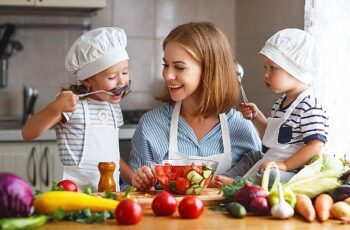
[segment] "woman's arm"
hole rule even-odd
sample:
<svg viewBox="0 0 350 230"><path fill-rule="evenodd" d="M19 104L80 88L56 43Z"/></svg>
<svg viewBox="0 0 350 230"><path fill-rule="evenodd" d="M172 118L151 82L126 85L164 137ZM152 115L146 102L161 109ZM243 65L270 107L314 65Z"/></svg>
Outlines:
<svg viewBox="0 0 350 230"><path fill-rule="evenodd" d="M70 112L74 111L76 107L76 103L79 97L74 94L70 91L63 91L57 98L42 110L31 117L22 128L22 135L24 140L31 140L37 138L45 132L54 125L60 121L63 112Z"/></svg>
<svg viewBox="0 0 350 230"><path fill-rule="evenodd" d="M134 173L134 172L126 162L121 158L120 161L120 175L124 182L126 182L130 184L131 184Z"/></svg>

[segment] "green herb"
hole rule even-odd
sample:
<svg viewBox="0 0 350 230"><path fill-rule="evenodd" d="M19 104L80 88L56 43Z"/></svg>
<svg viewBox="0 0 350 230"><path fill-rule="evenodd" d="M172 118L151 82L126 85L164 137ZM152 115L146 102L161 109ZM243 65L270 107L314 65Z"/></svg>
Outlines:
<svg viewBox="0 0 350 230"><path fill-rule="evenodd" d="M210 206L209 209L213 211L223 212L227 212L226 205L226 203L220 203L219 205L215 206Z"/></svg>
<svg viewBox="0 0 350 230"><path fill-rule="evenodd" d="M51 184L52 184L51 189L51 191L64 191L64 188L60 186L59 187L55 181L52 181Z"/></svg>
<svg viewBox="0 0 350 230"><path fill-rule="evenodd" d="M109 199L115 200L116 198L116 193L108 191L105 191L104 196L104 198Z"/></svg>
<svg viewBox="0 0 350 230"><path fill-rule="evenodd" d="M34 199L35 199L40 196L43 192L39 190L36 189L34 193Z"/></svg>
<svg viewBox="0 0 350 230"><path fill-rule="evenodd" d="M225 201L226 203L231 202L233 196L239 189L243 188L245 184L245 180L242 178L239 179L235 181L230 185L222 185L221 188L220 188L223 193L223 194L226 199ZM251 183L255 183L255 179L254 178L250 178L246 180Z"/></svg>
<svg viewBox="0 0 350 230"><path fill-rule="evenodd" d="M95 223L99 223L104 221L112 217L113 217L113 213L108 211L98 212L93 212L92 213L90 209L85 209L78 211L65 212L62 208L57 208L53 216L50 216L50 220L55 221L62 220L75 221L81 223L89 223L87 224Z"/></svg>
<svg viewBox="0 0 350 230"><path fill-rule="evenodd" d="M83 193L90 195L92 194L92 188L90 187L86 187L83 191Z"/></svg>

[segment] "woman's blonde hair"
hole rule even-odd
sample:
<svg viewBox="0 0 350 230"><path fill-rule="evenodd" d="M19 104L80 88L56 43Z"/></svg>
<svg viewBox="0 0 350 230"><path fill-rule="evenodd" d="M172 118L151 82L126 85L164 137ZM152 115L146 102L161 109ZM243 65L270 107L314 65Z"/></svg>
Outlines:
<svg viewBox="0 0 350 230"><path fill-rule="evenodd" d="M235 64L230 45L226 36L220 29L210 22L192 22L177 26L174 30L172 30L163 42L163 51L169 42L176 42L184 48L202 67L202 71L203 77L200 85L200 89L202 93L198 109L194 111L193 115L197 116L200 115L206 117L226 112L236 105L239 95L238 83ZM155 99L165 102L172 102L167 86L165 85L163 93Z"/></svg>

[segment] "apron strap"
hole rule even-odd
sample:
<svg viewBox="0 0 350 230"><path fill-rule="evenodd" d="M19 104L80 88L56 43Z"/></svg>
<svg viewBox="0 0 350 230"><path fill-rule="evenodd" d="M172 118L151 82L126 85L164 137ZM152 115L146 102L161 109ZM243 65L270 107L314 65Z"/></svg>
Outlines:
<svg viewBox="0 0 350 230"><path fill-rule="evenodd" d="M178 127L178 123L181 106L181 100L180 102L176 102L176 103L173 110L170 127L169 146L169 151L168 156L169 154L169 159L172 159L173 157L173 153L174 153L178 152L177 141L177 137L178 131L177 133Z"/></svg>
<svg viewBox="0 0 350 230"><path fill-rule="evenodd" d="M231 158L232 156L231 144L230 137L229 128L227 120L227 116L226 113L223 113L219 115L221 128L222 134L223 144L224 150L224 154L229 154Z"/></svg>
<svg viewBox="0 0 350 230"><path fill-rule="evenodd" d="M285 113L284 117L287 118L289 117L296 107L306 96L312 92L312 88L311 87L301 93L292 103L288 108ZM277 111L276 109L275 113L275 115Z"/></svg>
<svg viewBox="0 0 350 230"><path fill-rule="evenodd" d="M89 109L88 103L86 99L83 99L82 102L82 107L84 112L85 122L85 131L87 127L90 126L90 122Z"/></svg>

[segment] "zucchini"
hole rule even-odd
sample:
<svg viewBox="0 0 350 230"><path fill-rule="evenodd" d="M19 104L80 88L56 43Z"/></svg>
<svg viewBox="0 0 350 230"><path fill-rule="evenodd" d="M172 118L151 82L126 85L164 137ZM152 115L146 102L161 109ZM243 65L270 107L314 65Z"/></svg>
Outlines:
<svg viewBox="0 0 350 230"><path fill-rule="evenodd" d="M192 169L190 170L189 170L186 177L191 181L191 184L198 184L203 180L203 176L200 175L196 170Z"/></svg>
<svg viewBox="0 0 350 230"><path fill-rule="evenodd" d="M47 219L48 218L44 215L40 215L38 216L24 217L20 217L4 218L0 220L0 229L3 230L25 230L34 229L38 228L46 223Z"/></svg>
<svg viewBox="0 0 350 230"><path fill-rule="evenodd" d="M102 212L105 210L109 211L114 212L119 202L119 201L115 200L107 199L100 197L85 194L80 192L60 191L50 191L40 195L39 197L34 200L34 204L35 212L42 214L52 215L59 206L65 211L77 211L85 209L90 209L94 212Z"/></svg>

